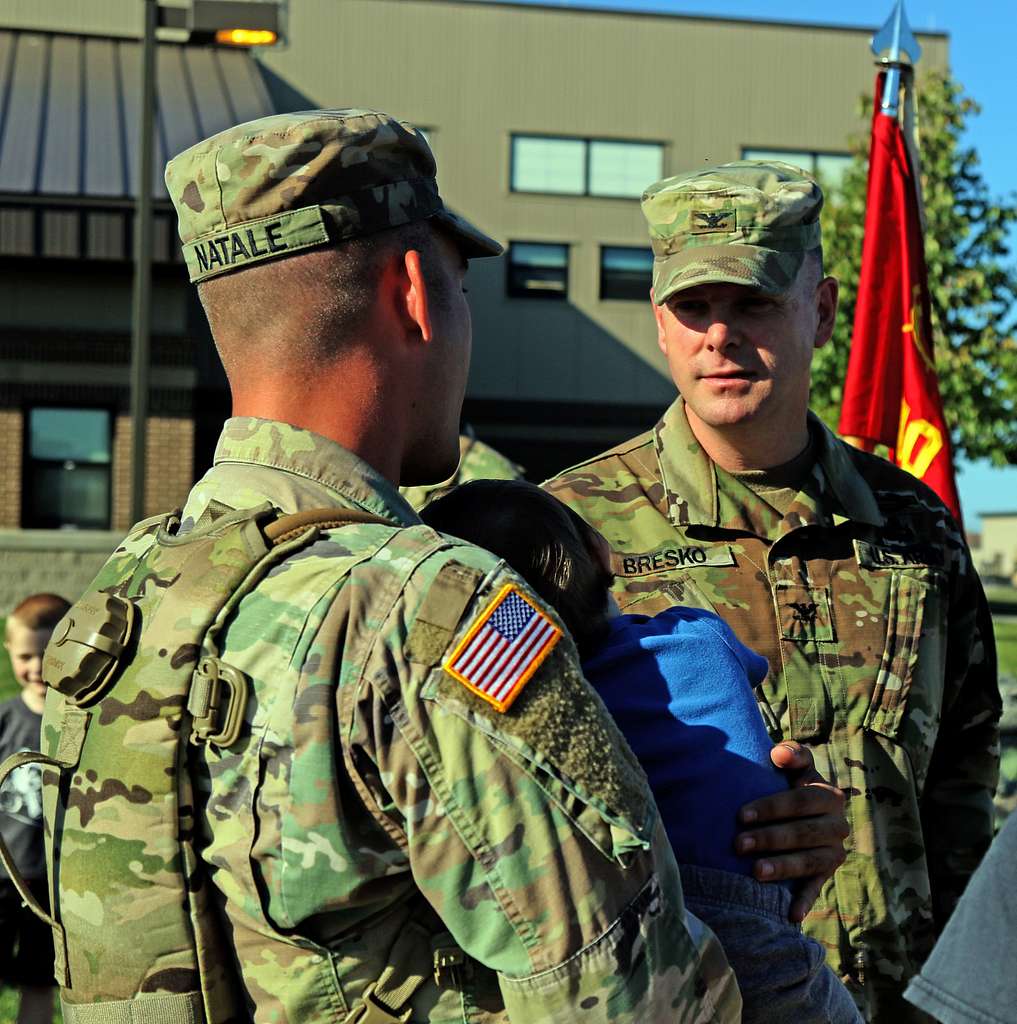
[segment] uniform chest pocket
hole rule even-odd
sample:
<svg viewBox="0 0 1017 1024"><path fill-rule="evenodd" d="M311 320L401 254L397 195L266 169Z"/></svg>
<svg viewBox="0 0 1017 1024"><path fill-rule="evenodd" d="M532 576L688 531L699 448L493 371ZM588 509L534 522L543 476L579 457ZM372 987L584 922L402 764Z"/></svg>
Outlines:
<svg viewBox="0 0 1017 1024"><path fill-rule="evenodd" d="M930 590L929 583L907 572L894 571L889 573L890 583L886 608L885 645L879 664L869 706L863 722L864 727L893 739L900 739L904 717L915 679Z"/></svg>

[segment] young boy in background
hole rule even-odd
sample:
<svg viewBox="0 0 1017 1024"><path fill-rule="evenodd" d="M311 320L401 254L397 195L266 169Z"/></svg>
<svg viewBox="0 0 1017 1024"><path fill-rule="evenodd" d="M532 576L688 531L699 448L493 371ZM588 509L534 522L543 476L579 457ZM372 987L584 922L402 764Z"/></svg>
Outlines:
<svg viewBox="0 0 1017 1024"><path fill-rule="evenodd" d="M15 752L39 749L46 688L42 678L43 653L55 627L71 605L55 594L41 593L24 599L7 618L4 643L21 693L0 704L0 763ZM51 930L23 904L5 869L0 864L0 975L5 983L21 990L17 1024L50 1024L53 1012L53 950ZM0 832L17 868L42 906L48 906L43 836L41 773L39 765L23 765L13 772L0 792Z"/></svg>
<svg viewBox="0 0 1017 1024"><path fill-rule="evenodd" d="M786 781L770 762L771 743L752 689L767 676L767 661L740 643L726 622L711 612L674 606L653 617L621 614L610 593L612 578L610 549L605 539L570 509L536 486L522 481L471 480L428 505L419 515L433 529L479 544L505 560L559 614L576 643L586 677L607 706L645 770L681 870L685 902L719 937L737 978L743 999L743 1024L784 1021L800 1024L860 1024L861 1018L847 990L826 964L822 948L788 920L792 892L787 884L757 882L752 875L753 861L734 852L738 810L748 801L786 789Z"/></svg>

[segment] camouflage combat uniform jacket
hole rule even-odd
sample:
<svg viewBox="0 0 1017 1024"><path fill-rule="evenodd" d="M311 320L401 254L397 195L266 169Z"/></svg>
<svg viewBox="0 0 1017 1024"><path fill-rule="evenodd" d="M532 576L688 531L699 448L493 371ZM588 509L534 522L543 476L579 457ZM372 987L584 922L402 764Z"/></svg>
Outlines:
<svg viewBox="0 0 1017 1024"><path fill-rule="evenodd" d="M818 770L846 792L850 832L847 861L827 885L807 922L807 931L826 946L830 963L845 979L869 1019L894 1024L919 1018L899 994L927 955L941 925L992 837L991 798L997 777L997 722L1000 710L990 618L979 581L958 528L930 489L882 459L851 449L810 416L818 459L790 510L783 517L710 460L693 436L679 398L654 429L560 475L545 486L603 533L614 550L617 601L624 612L653 614L675 603L713 609L728 621L742 641L768 658L771 670L761 689L762 709L775 740L792 738L812 745Z"/></svg>
<svg viewBox="0 0 1017 1024"><path fill-rule="evenodd" d="M386 990L400 991L408 976L425 979L410 1000L412 1022L738 1021L741 1001L716 939L693 918L686 921L675 865L641 771L581 673L570 640L560 641L504 714L495 711L440 668L441 660L505 583L522 583L488 552L437 535L420 522L392 485L341 446L305 430L266 420L239 417L226 423L213 467L188 496L182 526L268 500L287 513L333 505L366 511L396 524L352 524L333 529L277 566L240 603L225 627L221 659L250 678L242 738L225 751L207 750L198 769L202 855L223 905L251 1019L284 1022L340 1021L362 1006L365 990L389 969ZM445 967L432 978L437 952Z"/></svg>

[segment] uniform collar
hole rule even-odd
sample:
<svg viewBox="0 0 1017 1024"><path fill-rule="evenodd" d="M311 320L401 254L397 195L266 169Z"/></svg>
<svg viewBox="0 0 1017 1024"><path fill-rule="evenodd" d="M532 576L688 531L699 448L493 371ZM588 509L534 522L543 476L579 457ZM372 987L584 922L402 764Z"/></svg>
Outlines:
<svg viewBox="0 0 1017 1024"><path fill-rule="evenodd" d="M421 522L394 484L352 452L328 438L290 424L252 417L234 417L225 422L215 453L213 467L195 487L186 505L184 517L198 516L211 498L235 508L250 507L267 499L287 513L328 506L355 507L405 526Z"/></svg>
<svg viewBox="0 0 1017 1024"><path fill-rule="evenodd" d="M679 397L667 410L652 432L664 494L662 510L676 526L700 526L735 528L759 532L759 523L741 498L751 498L750 491L716 466L696 439L688 422L683 400ZM799 526L809 521L825 520L834 525L851 520L879 527L885 523L871 489L855 467L848 449L811 411L808 415L809 428L816 443L816 465L792 510Z"/></svg>

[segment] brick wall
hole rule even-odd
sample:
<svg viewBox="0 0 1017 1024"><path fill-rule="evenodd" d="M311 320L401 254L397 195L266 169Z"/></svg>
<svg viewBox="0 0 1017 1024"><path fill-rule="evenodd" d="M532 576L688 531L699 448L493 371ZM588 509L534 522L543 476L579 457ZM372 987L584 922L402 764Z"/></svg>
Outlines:
<svg viewBox="0 0 1017 1024"><path fill-rule="evenodd" d="M23 415L20 409L0 409L0 528L20 526L23 429Z"/></svg>
<svg viewBox="0 0 1017 1024"><path fill-rule="evenodd" d="M148 420L147 457L144 508L144 516L172 510L182 504L193 482L194 422L187 417L150 416ZM113 447L112 518L114 530L127 530L131 525L131 450L133 429L130 415L116 416Z"/></svg>

